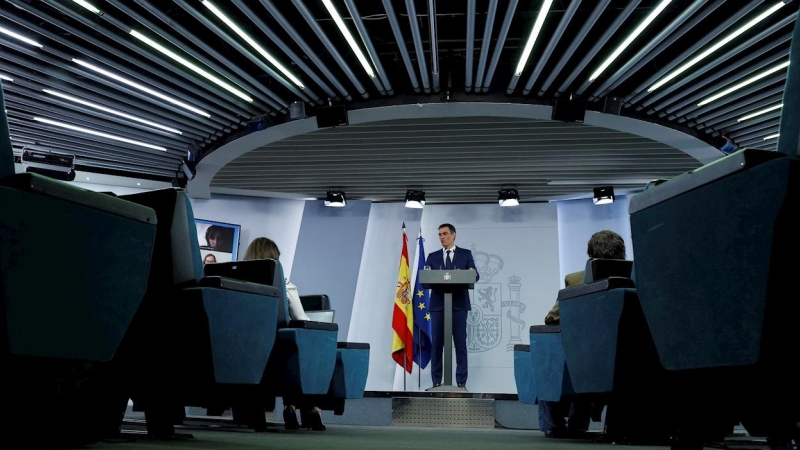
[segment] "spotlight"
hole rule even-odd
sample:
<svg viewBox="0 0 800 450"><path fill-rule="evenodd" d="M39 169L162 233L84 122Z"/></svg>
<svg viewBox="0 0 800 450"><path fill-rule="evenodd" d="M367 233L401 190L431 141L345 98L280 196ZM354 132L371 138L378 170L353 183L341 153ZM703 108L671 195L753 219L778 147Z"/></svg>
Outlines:
<svg viewBox="0 0 800 450"><path fill-rule="evenodd" d="M345 194L344 191L335 191L331 190L327 192L325 203L325 206L334 207L344 207L346 204Z"/></svg>
<svg viewBox="0 0 800 450"><path fill-rule="evenodd" d="M405 207L407 208L422 209L426 203L425 196L425 192L420 190L408 190L405 197Z"/></svg>
<svg viewBox="0 0 800 450"><path fill-rule="evenodd" d="M499 205L503 207L510 206L519 206L519 196L518 192L516 188L510 188L508 189L502 189L498 191L498 201Z"/></svg>
<svg viewBox="0 0 800 450"><path fill-rule="evenodd" d="M600 187L595 187L593 191L594 193L593 197L593 201L595 205L609 204L614 202L615 198L613 186L602 186Z"/></svg>

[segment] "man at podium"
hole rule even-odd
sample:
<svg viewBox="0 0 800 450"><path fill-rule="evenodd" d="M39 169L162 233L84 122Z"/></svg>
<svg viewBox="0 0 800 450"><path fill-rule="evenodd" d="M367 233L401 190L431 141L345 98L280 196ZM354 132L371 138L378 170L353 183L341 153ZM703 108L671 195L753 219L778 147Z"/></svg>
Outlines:
<svg viewBox="0 0 800 450"><path fill-rule="evenodd" d="M442 249L428 254L426 261L426 269L439 270L473 270L476 274L476 282L479 278L471 251L466 249L455 246L456 230L452 224L446 223L439 226L438 234ZM460 289L452 292L452 337L456 355L456 380L458 387L465 388L468 375L467 348L467 315L471 307L468 289ZM444 290L431 288L430 305L432 338L431 373L433 387L441 386L443 370L444 327Z"/></svg>

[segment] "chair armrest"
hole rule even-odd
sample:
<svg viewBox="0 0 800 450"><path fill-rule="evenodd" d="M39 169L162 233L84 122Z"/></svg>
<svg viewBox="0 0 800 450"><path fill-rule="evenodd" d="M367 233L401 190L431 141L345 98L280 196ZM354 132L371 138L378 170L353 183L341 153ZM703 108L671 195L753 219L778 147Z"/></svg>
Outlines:
<svg viewBox="0 0 800 450"><path fill-rule="evenodd" d="M530 327L529 334L553 333L560 333L560 325L535 325Z"/></svg>
<svg viewBox="0 0 800 450"><path fill-rule="evenodd" d="M337 342L337 349L370 349L370 344L368 343L344 342Z"/></svg>
<svg viewBox="0 0 800 450"><path fill-rule="evenodd" d="M201 279L198 284L201 287L210 287L249 293L274 297L280 297L280 291L276 288L272 286L248 282L225 277L215 276L208 276Z"/></svg>
<svg viewBox="0 0 800 450"><path fill-rule="evenodd" d="M560 290L558 296L557 300L560 301L569 299L593 293L620 288L635 288L635 284L630 278L614 277L611 277L592 283L574 286Z"/></svg>
<svg viewBox="0 0 800 450"><path fill-rule="evenodd" d="M338 324L334 323L319 322L309 321L291 320L289 323L287 328L314 329L315 330L338 331Z"/></svg>

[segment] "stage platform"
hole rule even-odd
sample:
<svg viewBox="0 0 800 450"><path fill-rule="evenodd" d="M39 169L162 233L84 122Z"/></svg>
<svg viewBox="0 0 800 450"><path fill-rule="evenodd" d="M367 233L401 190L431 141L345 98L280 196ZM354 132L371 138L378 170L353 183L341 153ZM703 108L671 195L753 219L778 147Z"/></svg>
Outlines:
<svg viewBox="0 0 800 450"><path fill-rule="evenodd" d="M363 426L398 426L464 428L502 428L526 430L538 430L538 413L536 405L523 404L519 402L516 394L497 394L466 392L386 391L367 391L362 399L347 400L344 413L338 416L329 411L323 411L323 421L327 424L333 424ZM190 407L186 409L188 422L218 422L222 426L231 421L230 410L221 417L207 417L205 409ZM282 401L278 397L275 411L266 413L267 422L282 427ZM143 420L143 413L132 411L130 405L125 419L130 423L136 423ZM602 423L593 423L591 429L602 430Z"/></svg>

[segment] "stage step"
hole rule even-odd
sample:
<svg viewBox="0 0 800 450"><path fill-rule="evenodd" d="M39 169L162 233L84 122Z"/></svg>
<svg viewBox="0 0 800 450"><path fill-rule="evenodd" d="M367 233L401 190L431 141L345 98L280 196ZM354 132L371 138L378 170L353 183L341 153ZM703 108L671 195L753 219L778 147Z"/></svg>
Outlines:
<svg viewBox="0 0 800 450"><path fill-rule="evenodd" d="M393 397L392 402L392 425L401 426L445 427L468 428L495 428L495 399L430 397Z"/></svg>

